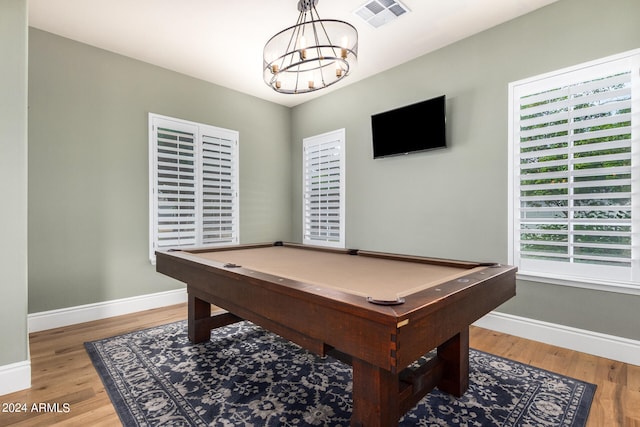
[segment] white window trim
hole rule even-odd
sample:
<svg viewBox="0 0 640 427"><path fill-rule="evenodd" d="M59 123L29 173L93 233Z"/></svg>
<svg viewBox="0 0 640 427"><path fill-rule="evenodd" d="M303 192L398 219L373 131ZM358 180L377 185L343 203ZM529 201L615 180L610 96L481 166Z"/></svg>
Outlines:
<svg viewBox="0 0 640 427"><path fill-rule="evenodd" d="M302 210L303 243L309 245L341 248L345 248L345 187L345 166L346 162L345 157L346 152L345 147L345 128L333 131L303 139L302 180L303 195L302 200L303 205ZM306 188L307 184L306 163L306 154L307 147L312 146L322 145L325 144L337 144L340 154L339 165L340 171L339 194L339 235L338 240L311 238L308 238L307 227L307 193Z"/></svg>
<svg viewBox="0 0 640 427"><path fill-rule="evenodd" d="M518 265L516 253L517 232L515 228L515 219L517 198L514 191L517 185L515 181L518 177L515 173L515 144L514 137L515 133L514 124L514 93L516 86L531 83L551 77L565 75L569 78L582 69L627 59L632 59L632 83L634 92L640 90L640 48L634 50L581 64L575 66L510 83L508 87L508 186L508 264ZM517 275L518 279L551 284L626 294L640 295L640 283L613 280L591 279L548 273L533 272L520 269ZM639 120L637 120L640 113L640 97L634 96L632 107L634 114L632 128L632 140L638 141L640 136ZM638 205L640 197L634 197L633 211L635 214L633 220L634 231L640 226L640 206ZM632 162L636 165L640 165L640 149L639 144L632 144ZM633 242L633 262L637 268L640 263L638 242Z"/></svg>
<svg viewBox="0 0 640 427"><path fill-rule="evenodd" d="M231 242L220 243L220 245L239 244L239 222L240 218L239 207L239 132L231 130L161 115L149 112L148 117L149 157L149 258L152 264L155 264L155 257L156 243L158 238L156 225L157 219L157 207L156 186L157 166L156 157L157 151L156 138L154 126L157 121L170 122L172 129L192 132L196 135L195 150L196 159L201 159L203 134L209 132L219 136L224 135L230 140L235 142L234 152L232 158L232 167L234 187L233 192L232 209L235 215L234 220L234 234ZM196 209L196 223L199 230L195 245L180 247L196 247L202 245L202 211L200 205ZM195 184L197 188L202 188L203 181L202 170L199 166L196 170ZM208 247L217 245L209 243Z"/></svg>

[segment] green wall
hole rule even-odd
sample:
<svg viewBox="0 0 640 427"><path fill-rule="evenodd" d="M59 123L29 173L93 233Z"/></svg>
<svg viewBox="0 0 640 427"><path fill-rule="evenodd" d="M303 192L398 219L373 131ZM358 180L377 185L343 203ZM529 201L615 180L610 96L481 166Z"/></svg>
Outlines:
<svg viewBox="0 0 640 427"><path fill-rule="evenodd" d="M290 239L290 109L202 81L31 28L29 47L29 312L33 313L177 289L181 284L156 273L148 258L148 181L148 113L151 112L240 131L240 238L242 242L270 241Z"/></svg>
<svg viewBox="0 0 640 427"><path fill-rule="evenodd" d="M539 74L640 47L640 3L635 0L561 0L544 8L294 108L292 123L293 157L293 232L296 239L301 240L302 203L301 196L301 144L303 138L341 128L346 128L346 239L348 247L451 258L507 262L507 161L508 83ZM637 316L640 296L627 295L519 281L518 296L499 309L506 313L634 339L640 339ZM447 94L448 149L399 157L372 160L370 115L442 94Z"/></svg>
<svg viewBox="0 0 640 427"><path fill-rule="evenodd" d="M5 0L0 3L0 50L2 57L0 64L0 194L2 198L0 213L1 234L0 245L0 324L4 326L0 339L0 367L6 365L28 360L27 319L27 64L28 35L27 30L27 4L25 0Z"/></svg>

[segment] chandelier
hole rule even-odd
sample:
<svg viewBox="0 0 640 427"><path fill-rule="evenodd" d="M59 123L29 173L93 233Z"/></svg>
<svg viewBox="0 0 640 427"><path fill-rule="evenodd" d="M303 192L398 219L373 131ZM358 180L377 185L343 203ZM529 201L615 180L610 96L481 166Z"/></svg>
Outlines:
<svg viewBox="0 0 640 427"><path fill-rule="evenodd" d="M274 35L265 45L263 55L263 75L265 83L278 92L288 94L298 94L310 92L327 87L341 80L349 74L351 65L357 60L358 36L356 28L344 21L320 19L316 7L318 0L299 0L297 9L300 13L296 24Z"/></svg>

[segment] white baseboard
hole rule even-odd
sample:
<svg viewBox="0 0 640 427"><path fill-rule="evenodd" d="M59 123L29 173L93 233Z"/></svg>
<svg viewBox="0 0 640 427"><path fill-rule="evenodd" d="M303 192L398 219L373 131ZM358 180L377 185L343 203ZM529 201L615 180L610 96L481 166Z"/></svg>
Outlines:
<svg viewBox="0 0 640 427"><path fill-rule="evenodd" d="M516 336L598 356L640 366L640 341L633 340L621 337L541 321L498 312L491 312L473 324L477 326Z"/></svg>
<svg viewBox="0 0 640 427"><path fill-rule="evenodd" d="M27 389L31 387L31 369L30 360L24 361L2 366L0 366L0 396L22 390Z"/></svg>
<svg viewBox="0 0 640 427"><path fill-rule="evenodd" d="M91 321L137 312L150 309L183 303L187 301L186 288L175 290L103 302L36 313L28 314L28 329L30 333Z"/></svg>

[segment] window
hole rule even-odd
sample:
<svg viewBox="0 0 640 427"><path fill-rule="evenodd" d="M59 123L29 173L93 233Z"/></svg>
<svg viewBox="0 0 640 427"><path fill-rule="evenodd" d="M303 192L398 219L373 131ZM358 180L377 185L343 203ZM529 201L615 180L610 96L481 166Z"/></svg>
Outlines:
<svg viewBox="0 0 640 427"><path fill-rule="evenodd" d="M640 216L640 165L638 158L640 99L640 50L509 84L510 116L509 144L511 161L510 228L510 261L518 266L521 275L597 284L605 288L615 287L640 290L639 248Z"/></svg>
<svg viewBox="0 0 640 427"><path fill-rule="evenodd" d="M345 247L344 217L345 213L344 205L345 179L344 165L345 161L344 145L345 141L345 130L343 129L320 135L303 139L303 204L303 244L336 247Z"/></svg>
<svg viewBox="0 0 640 427"><path fill-rule="evenodd" d="M237 244L239 240L238 231L238 132L162 116L149 114L150 153L150 258L155 261L155 249L226 244Z"/></svg>

